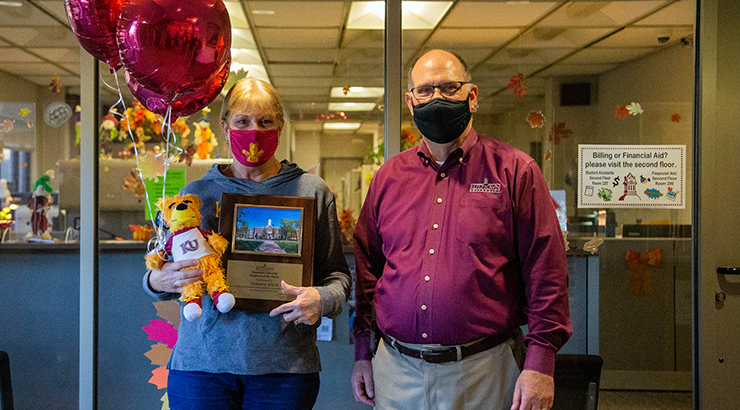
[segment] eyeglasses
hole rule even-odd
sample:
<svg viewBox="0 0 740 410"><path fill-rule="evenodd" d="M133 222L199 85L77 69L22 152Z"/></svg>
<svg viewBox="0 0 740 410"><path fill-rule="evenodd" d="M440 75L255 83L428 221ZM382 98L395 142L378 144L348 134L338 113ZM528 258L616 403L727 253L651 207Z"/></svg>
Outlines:
<svg viewBox="0 0 740 410"><path fill-rule="evenodd" d="M442 96L446 98L452 98L456 96L464 85L471 82L465 82L455 81L453 82L449 82L435 86L427 85L416 87L410 90L415 98L421 101L431 99L435 92L435 89L439 89Z"/></svg>

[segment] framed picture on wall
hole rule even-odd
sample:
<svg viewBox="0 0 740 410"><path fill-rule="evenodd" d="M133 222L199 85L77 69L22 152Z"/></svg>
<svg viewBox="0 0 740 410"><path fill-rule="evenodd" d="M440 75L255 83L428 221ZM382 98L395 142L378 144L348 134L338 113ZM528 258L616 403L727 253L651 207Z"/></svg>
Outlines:
<svg viewBox="0 0 740 410"><path fill-rule="evenodd" d="M223 193L221 202L220 221L221 234L231 242L223 255L223 265L229 290L237 298L234 309L257 313L265 313L295 298L282 291L281 280L293 286L311 287L313 279L313 260L316 199L311 197L297 197L237 194Z"/></svg>

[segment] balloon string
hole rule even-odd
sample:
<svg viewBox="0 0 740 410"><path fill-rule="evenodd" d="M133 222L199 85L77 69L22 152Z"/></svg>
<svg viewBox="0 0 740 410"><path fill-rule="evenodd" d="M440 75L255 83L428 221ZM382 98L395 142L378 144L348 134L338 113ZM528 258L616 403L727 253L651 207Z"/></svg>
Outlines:
<svg viewBox="0 0 740 410"><path fill-rule="evenodd" d="M128 117L126 104L121 92L119 79L116 71L113 72L116 83L116 89L105 82L101 74L101 81L109 88L117 92L119 97L118 101L109 109L109 112L126 120L127 130L132 142L135 160L137 165L136 171L138 172L138 176L144 188L145 201L147 209L153 220L156 216L152 209L151 202L148 190L146 188L146 183L140 165L140 156L138 150L138 145L134 137L134 134L131 128L131 122ZM152 219L152 224L157 230L157 236L153 243L150 241L147 246L148 252L154 249L160 248L164 246L164 233L160 226L158 228ZM111 110L120 103L123 109L123 114Z"/></svg>

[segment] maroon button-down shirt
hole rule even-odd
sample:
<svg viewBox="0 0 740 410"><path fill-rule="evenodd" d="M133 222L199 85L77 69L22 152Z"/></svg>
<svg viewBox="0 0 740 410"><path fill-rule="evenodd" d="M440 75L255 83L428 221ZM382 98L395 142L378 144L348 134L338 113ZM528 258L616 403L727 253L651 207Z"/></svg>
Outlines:
<svg viewBox="0 0 740 410"><path fill-rule="evenodd" d="M528 323L530 332L524 338L529 350L524 368L553 375L555 354L572 334L567 294L568 275L564 242L548 188L535 161L519 150L495 140L478 136L472 128L463 144L451 154L441 166L434 161L425 142L392 158L382 166L373 178L355 230L356 285L355 360L370 360L371 304L375 305L377 322L381 331L407 343L452 345L465 343L493 334L501 334Z"/></svg>

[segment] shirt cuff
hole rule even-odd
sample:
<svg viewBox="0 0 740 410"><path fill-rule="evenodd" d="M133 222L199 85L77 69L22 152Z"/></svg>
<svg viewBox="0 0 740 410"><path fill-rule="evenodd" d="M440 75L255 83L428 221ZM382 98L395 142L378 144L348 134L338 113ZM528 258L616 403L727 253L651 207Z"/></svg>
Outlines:
<svg viewBox="0 0 740 410"><path fill-rule="evenodd" d="M551 376L554 376L555 351L545 347L534 344L530 344L527 350L524 368L526 370L531 370Z"/></svg>
<svg viewBox="0 0 740 410"><path fill-rule="evenodd" d="M357 329L355 332L355 361L366 360L371 360L373 355L372 354L370 346L370 330L361 330Z"/></svg>
<svg viewBox="0 0 740 410"><path fill-rule="evenodd" d="M158 300L162 301L163 300L168 300L177 298L180 295L166 292L160 292L152 288L149 282L149 278L152 270L148 270L145 274L143 278L143 287L146 293Z"/></svg>

